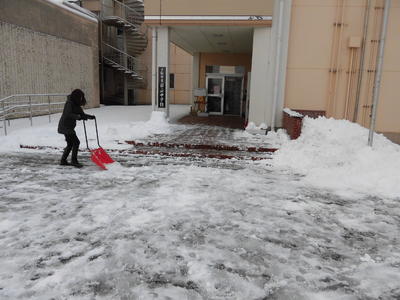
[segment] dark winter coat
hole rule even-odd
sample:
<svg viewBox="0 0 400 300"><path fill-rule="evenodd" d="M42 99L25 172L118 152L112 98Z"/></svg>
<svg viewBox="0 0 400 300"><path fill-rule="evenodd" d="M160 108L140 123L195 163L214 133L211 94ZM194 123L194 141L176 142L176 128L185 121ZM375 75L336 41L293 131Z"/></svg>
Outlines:
<svg viewBox="0 0 400 300"><path fill-rule="evenodd" d="M81 120L87 116L83 111L83 110L80 105L75 104L70 98L68 98L65 104L63 112L58 125L58 133L63 134L69 135L70 134L75 134L76 121Z"/></svg>

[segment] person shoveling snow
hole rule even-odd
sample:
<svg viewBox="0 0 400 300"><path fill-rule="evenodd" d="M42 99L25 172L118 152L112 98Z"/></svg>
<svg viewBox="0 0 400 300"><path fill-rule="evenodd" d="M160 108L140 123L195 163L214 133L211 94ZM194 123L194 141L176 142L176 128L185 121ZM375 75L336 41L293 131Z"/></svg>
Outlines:
<svg viewBox="0 0 400 300"><path fill-rule="evenodd" d="M77 157L79 149L80 141L76 134L75 129L77 120L82 120L95 119L95 116L91 115L85 114L82 108L86 103L86 99L83 91L79 89L75 89L69 96L64 106L64 109L58 125L58 134L64 134L67 145L64 150L63 154L61 158L60 165L71 165L80 169L83 165L79 163ZM71 162L72 163L68 163L67 159L72 149Z"/></svg>
<svg viewBox="0 0 400 300"><path fill-rule="evenodd" d="M96 118L94 118L95 124L96 133L98 148L96 149L90 149L89 147L87 135L86 128L85 120L83 120L84 130L86 143L88 151L90 151L91 155L91 160L102 169L107 170L107 166L114 163L115 162L106 152L100 145L99 140L97 124Z"/></svg>

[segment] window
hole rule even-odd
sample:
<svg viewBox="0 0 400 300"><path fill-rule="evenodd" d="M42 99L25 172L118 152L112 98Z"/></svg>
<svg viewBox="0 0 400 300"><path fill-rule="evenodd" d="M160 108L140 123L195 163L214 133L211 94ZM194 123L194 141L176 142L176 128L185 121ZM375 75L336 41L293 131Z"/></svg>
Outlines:
<svg viewBox="0 0 400 300"><path fill-rule="evenodd" d="M174 73L170 73L169 78L169 87L170 89L174 89L174 77L175 79Z"/></svg>

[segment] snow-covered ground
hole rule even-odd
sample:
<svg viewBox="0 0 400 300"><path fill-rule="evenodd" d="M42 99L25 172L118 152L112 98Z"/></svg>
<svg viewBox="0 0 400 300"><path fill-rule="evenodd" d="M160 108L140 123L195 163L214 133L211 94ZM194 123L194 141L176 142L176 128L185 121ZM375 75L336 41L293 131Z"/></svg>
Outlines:
<svg viewBox="0 0 400 300"><path fill-rule="evenodd" d="M9 136L0 138L0 299L301 299L355 299L374 299L387 300L400 298L400 200L396 182L400 178L398 164L399 147L377 135L373 149L366 147L366 130L349 122L324 119L306 120L303 134L298 141L289 141L282 131L264 136L255 136L239 131L234 135L237 140L279 145L280 149L272 158L259 161L219 160L203 158L183 158L112 153L117 162L107 171L100 171L97 166L91 164L87 153L81 153L84 169L57 166L60 150L20 150L19 144L54 146L63 147L65 143L62 136L56 133L57 122L49 123L45 117L34 119L34 127L30 129L28 120L13 121ZM170 135L185 129L182 125L168 124L157 113L150 118L150 107L102 107L88 112L97 115L101 141L107 148L118 149L132 147L120 143L127 139L146 139L155 134ZM175 119L188 109L178 106L171 110ZM84 142L80 126L76 129ZM372 181L362 182L364 177L371 177ZM370 158L377 160L377 164L371 164Z"/></svg>
<svg viewBox="0 0 400 300"><path fill-rule="evenodd" d="M349 199L303 185L296 176L273 170L264 163L200 161L139 156L114 157L123 163L104 173L93 166L88 166L81 170L54 165L58 157L54 154L19 154L3 155L0 165L0 216L0 299L30 298L35 299L180 299L394 299L400 295L400 242L398 238L400 210L397 200L371 197Z"/></svg>
<svg viewBox="0 0 400 300"><path fill-rule="evenodd" d="M86 113L95 115L97 119L100 142L104 148L121 149L132 147L126 144L121 144L126 140L139 139L147 137L154 134L167 134L179 128L177 125L170 124L158 114L154 114L152 118L151 106L103 106L99 108L89 109L85 110ZM30 127L30 123L29 118L12 120L11 125L8 129L9 135L4 137L4 132L0 130L0 152L18 151L19 145L27 145L65 147L65 139L63 135L57 134L58 120L62 114L55 114L51 116L50 124L48 116L33 117L33 127ZM184 105L171 105L170 122L172 123L181 117L189 113L190 106ZM94 121L88 120L86 123L90 147L97 147L96 136ZM76 132L81 142L81 148L86 148L85 139L82 122L77 122Z"/></svg>

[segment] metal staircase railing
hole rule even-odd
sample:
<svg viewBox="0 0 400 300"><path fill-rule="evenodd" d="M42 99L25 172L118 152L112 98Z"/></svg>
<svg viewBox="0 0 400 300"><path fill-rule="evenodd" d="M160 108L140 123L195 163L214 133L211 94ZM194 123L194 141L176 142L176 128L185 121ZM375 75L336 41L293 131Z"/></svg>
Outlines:
<svg viewBox="0 0 400 300"><path fill-rule="evenodd" d="M67 98L68 94L59 93L61 94L19 94L11 95L0 100L0 121L4 130L4 134L7 135L7 129L10 125L10 120L25 117L29 117L31 126L33 126L33 116L48 115L50 123L51 121L51 114L61 112L65 103L66 99L62 101L56 101L54 100L63 97Z"/></svg>
<svg viewBox="0 0 400 300"><path fill-rule="evenodd" d="M123 71L127 74L131 75L132 78L143 79L143 78L141 73L147 69L143 66L138 59L107 43L103 43L103 58L105 61L107 63L118 70Z"/></svg>
<svg viewBox="0 0 400 300"><path fill-rule="evenodd" d="M132 25L137 28L140 29L140 25L142 24L144 20L144 16L127 5L121 2L116 0L112 0L113 6L108 5L104 4L103 15L103 20L113 20L113 18L118 17L122 20L126 21L128 25Z"/></svg>
<svg viewBox="0 0 400 300"><path fill-rule="evenodd" d="M122 29L126 33L124 36L124 50L110 45L110 42L106 43L102 43L102 59L105 64L112 67L116 70L123 72L128 79L128 83L141 87L145 86L146 70L135 57L143 53L147 46L147 34L146 26L142 25L144 18L144 7L143 2L136 0L125 0L124 3L119 0L112 0L107 3L103 3L101 15L101 19L104 24ZM106 36L104 40L109 40Z"/></svg>

